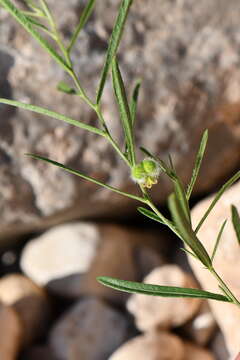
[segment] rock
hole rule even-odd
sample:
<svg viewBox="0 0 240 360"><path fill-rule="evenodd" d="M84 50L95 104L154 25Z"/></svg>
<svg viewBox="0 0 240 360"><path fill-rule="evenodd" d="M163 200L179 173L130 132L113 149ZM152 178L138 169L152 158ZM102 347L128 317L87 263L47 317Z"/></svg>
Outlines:
<svg viewBox="0 0 240 360"><path fill-rule="evenodd" d="M188 342L184 344L185 346L185 355L184 360L214 360L216 359L212 353L194 344Z"/></svg>
<svg viewBox="0 0 240 360"><path fill-rule="evenodd" d="M164 258L161 254L161 249L157 249L155 243L162 242L159 248L163 247L166 242L162 233L153 233L142 230L117 226L109 225L102 228L102 244L98 251L91 268L83 280L83 286L81 291L87 294L98 296L115 303L124 303L129 296L127 293L115 291L96 282L96 277L105 275L122 279L135 281L139 281L154 268L164 263Z"/></svg>
<svg viewBox="0 0 240 360"><path fill-rule="evenodd" d="M25 360L40 360L44 359L51 360L56 360L56 359L52 354L51 349L47 346L32 346L32 347L25 349L27 350L23 352L22 357Z"/></svg>
<svg viewBox="0 0 240 360"><path fill-rule="evenodd" d="M180 338L176 336L166 332L152 333L151 332L143 335L138 336L124 344L115 352L110 356L109 360L128 360L132 359L145 360L185 360L185 352L183 343Z"/></svg>
<svg viewBox="0 0 240 360"><path fill-rule="evenodd" d="M240 60L239 17L240 3L236 0L226 1L212 0L210 6L208 0L198 2L191 0L173 1L167 0L159 7L159 0L134 1L119 54L123 74L128 88L132 88L135 77L144 78L139 105L138 118L136 124L136 146L142 145L165 159L170 152L185 184L189 180L196 150L203 130L207 127L211 130L207 157L195 192L207 191L235 168L239 161L239 140L238 121L240 109L239 64ZM136 192L135 184L131 182L128 169L109 147L104 139L54 120L32 113L0 105L0 113L2 121L0 144L0 188L5 190L0 195L1 225L0 243L5 243L22 233L39 230L60 222L86 216L117 217L135 212L136 204L131 200L116 195L64 172L60 169L22 156L26 151L45 155L126 191ZM77 97L72 97L56 91L56 84L63 79L70 81L42 49L5 11L1 10L0 21L0 83L1 95L49 108L94 125L98 125L95 114ZM73 50L72 57L76 69L89 96L94 99L109 37L121 0L97 1L95 10ZM58 21L64 40L68 42L85 3L79 0L63 1L48 0L49 5ZM109 80L105 90L102 107L109 126L117 142L122 146L123 138L116 112ZM169 181L161 175L160 185L153 188L152 197L159 202L164 202L170 190Z"/></svg>
<svg viewBox="0 0 240 360"><path fill-rule="evenodd" d="M155 328L169 328L182 325L194 316L199 309L201 303L201 299L178 298L180 299L170 298L163 298L137 294L133 294L127 302L127 309L134 315L137 328L142 331L148 331ZM196 288L197 286L195 281L190 274L185 273L177 265L165 265L155 269L144 279L144 283L163 285L167 286L190 287Z"/></svg>
<svg viewBox="0 0 240 360"><path fill-rule="evenodd" d="M30 241L24 248L21 259L21 268L33 281L40 285L45 285L51 281L56 279L78 273L82 274L88 271L93 260L96 254L96 250L99 245L100 236L98 228L95 225L86 223L74 223L72 224L66 224L55 227L51 229L39 237Z"/></svg>
<svg viewBox="0 0 240 360"><path fill-rule="evenodd" d="M226 348L226 346L223 335L222 334L219 330L211 343L211 349L215 355L218 360L223 360L230 359L229 356L229 354ZM233 359L235 360L235 358Z"/></svg>
<svg viewBox="0 0 240 360"><path fill-rule="evenodd" d="M43 289L40 288L29 279L19 274L4 275L0 280L0 301L7 305L11 305L18 315L21 322L24 334L22 339L24 344L25 345L30 343L45 332L48 324L50 312L48 299Z"/></svg>
<svg viewBox="0 0 240 360"><path fill-rule="evenodd" d="M17 314L13 309L13 308L9 306L5 306L1 304L0 307L0 342L1 360L16 360L19 353L20 347L22 343L23 330L22 325L19 318Z"/></svg>
<svg viewBox="0 0 240 360"><path fill-rule="evenodd" d="M222 235L220 243L214 259L214 266L217 271L237 297L240 298L240 289L238 275L240 268L239 262L240 254L240 249L231 221L231 211L230 207L233 203L240 211L240 202L239 198L240 182L239 182L226 192L219 201L199 231L198 236L210 254L212 253L216 237L224 220L229 219ZM237 306L226 303L215 301L209 301L210 305L215 318L220 328L224 335L227 347L231 355L234 357L239 350L240 338L240 334L238 330L240 319L240 310ZM203 289L215 292L219 292L218 284L214 277L192 258L189 259L192 268ZM195 227L205 211L211 203L213 195L197 204L192 211L193 221Z"/></svg>
<svg viewBox="0 0 240 360"><path fill-rule="evenodd" d="M213 336L216 330L216 322L208 304L207 301L204 301L201 306L199 313L188 323L184 326L184 331L185 333L192 341L201 346L204 346L208 344L210 340Z"/></svg>
<svg viewBox="0 0 240 360"><path fill-rule="evenodd" d="M79 302L68 311L54 326L50 335L50 344L54 354L58 360L106 360L110 354L124 342L128 336L128 322L124 316L101 301L93 298L89 298Z"/></svg>
<svg viewBox="0 0 240 360"><path fill-rule="evenodd" d="M96 282L96 276L105 275L132 280L138 280L153 268L163 263L163 260L156 250L143 244L155 243L158 235L123 227L110 225L101 226L95 223L90 223L78 222L58 226L46 232L39 237L30 241L26 246L23 251L21 259L21 268L31 279L40 285L46 286L48 290L55 294L72 299L76 299L83 295L96 295L114 302L124 302L127 295L102 286Z"/></svg>

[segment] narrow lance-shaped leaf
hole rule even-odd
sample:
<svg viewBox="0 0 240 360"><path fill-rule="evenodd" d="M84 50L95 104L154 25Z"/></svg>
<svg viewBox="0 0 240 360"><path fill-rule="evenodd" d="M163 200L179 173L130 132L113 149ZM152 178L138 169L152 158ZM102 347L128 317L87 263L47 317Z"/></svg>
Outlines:
<svg viewBox="0 0 240 360"><path fill-rule="evenodd" d="M199 222L195 230L196 235L197 233L210 213L218 201L226 190L230 188L233 184L235 182L240 178L240 171L238 171L235 175L226 182L217 193L215 197L207 210Z"/></svg>
<svg viewBox="0 0 240 360"><path fill-rule="evenodd" d="M231 207L232 218L232 222L236 235L239 244L240 246L240 219L239 214L237 209L233 204Z"/></svg>
<svg viewBox="0 0 240 360"><path fill-rule="evenodd" d="M195 183L197 179L202 162L204 155L208 139L208 130L205 130L205 131L202 137L198 152L196 158L195 162L191 179L187 189L187 193L186 195L188 200L189 200L193 190Z"/></svg>
<svg viewBox="0 0 240 360"><path fill-rule="evenodd" d="M0 4L17 20L17 22L21 24L39 43L51 56L58 63L69 73L71 73L71 69L70 68L65 61L56 51L48 41L41 36L39 32L35 29L32 23L10 0L0 0Z"/></svg>
<svg viewBox="0 0 240 360"><path fill-rule="evenodd" d="M24 103L17 101L0 98L0 103L6 104L12 106L13 106L27 110L44 115L63 121L67 123L88 131L95 133L102 136L105 136L105 132L95 127L88 125L76 120L70 118L66 116L44 108L37 106Z"/></svg>
<svg viewBox="0 0 240 360"><path fill-rule="evenodd" d="M212 263L213 261L218 247L222 234L224 229L227 222L227 220L225 220L222 225L219 231L215 244L211 258Z"/></svg>
<svg viewBox="0 0 240 360"><path fill-rule="evenodd" d="M99 104L101 99L105 84L107 76L109 72L112 62L112 61L116 54L122 35L124 27L130 8L132 4L133 0L122 0L122 1L117 18L111 36L106 56L104 66L102 71L101 76L100 82L98 88L96 101L98 105Z"/></svg>
<svg viewBox="0 0 240 360"><path fill-rule="evenodd" d="M141 80L138 80L135 85L132 96L130 104L130 110L132 122L132 127L134 127L135 120L136 118L137 106L138 100L141 84Z"/></svg>
<svg viewBox="0 0 240 360"><path fill-rule="evenodd" d="M100 186L108 189L114 192L119 194L141 202L145 203L145 200L143 198L124 192L104 183L101 182L96 179L91 177L84 174L79 171L72 169L60 163L53 160L49 159L48 158L33 154L25 154L28 156L37 160L41 160L51 164L60 168L70 173L78 176L84 179L96 184Z"/></svg>
<svg viewBox="0 0 240 360"><path fill-rule="evenodd" d="M121 119L125 137L125 141L127 146L129 157L131 165L135 165L135 155L134 142L132 124L131 116L128 103L125 89L124 85L118 64L116 59L113 59L112 70L113 85L115 94L119 109Z"/></svg>
<svg viewBox="0 0 240 360"><path fill-rule="evenodd" d="M86 5L82 13L78 24L74 32L68 47L67 49L69 53L70 52L76 41L81 31L84 27L92 13L96 0L89 0Z"/></svg>
<svg viewBox="0 0 240 360"><path fill-rule="evenodd" d="M174 189L176 196L177 197L182 210L183 211L187 221L191 224L191 219L189 206L185 191L185 190L181 181L178 177L175 171L175 177L172 179L174 184Z"/></svg>
<svg viewBox="0 0 240 360"><path fill-rule="evenodd" d="M140 283L138 282L127 281L109 277L105 277L97 277L97 280L102 284L111 288L125 292L131 293L135 293L153 296L165 297L176 298L195 298L210 299L227 302L232 302L228 298L220 294L210 292L197 289L190 288L186 288L167 286Z"/></svg>
<svg viewBox="0 0 240 360"><path fill-rule="evenodd" d="M195 234L187 220L183 212L181 207L175 194L171 194L169 198L169 208L171 212L175 225L177 229L181 235L182 240L184 241L197 257L207 268L211 268L212 264L211 260L206 250Z"/></svg>
<svg viewBox="0 0 240 360"><path fill-rule="evenodd" d="M138 209L137 210L143 215L151 219L152 220L153 220L162 224L164 224L164 223L154 212L149 210L142 207L138 207Z"/></svg>

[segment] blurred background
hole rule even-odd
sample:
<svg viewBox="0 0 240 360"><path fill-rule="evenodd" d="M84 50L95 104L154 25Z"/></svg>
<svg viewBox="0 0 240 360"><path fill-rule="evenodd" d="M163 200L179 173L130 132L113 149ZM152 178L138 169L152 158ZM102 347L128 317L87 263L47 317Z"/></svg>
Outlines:
<svg viewBox="0 0 240 360"><path fill-rule="evenodd" d="M25 152L46 156L123 190L137 194L136 185L131 181L129 171L104 139L53 119L0 104L0 302L0 360L36 360L44 358L51 360L131 360L135 359L162 360L228 360L240 350L240 311L231 305L202 302L191 299L163 299L140 296L130 296L105 288L96 282L96 276L106 275L125 279L176 286L197 287L218 291L216 285L199 265L189 264L178 240L163 227L137 214L135 201L111 193L52 166L26 157ZM189 182L197 149L204 130L209 128L209 142L192 201L193 215L197 222L209 202L208 198L231 176L239 169L240 161L240 3L235 0L161 0L134 0L119 51L119 60L127 89L131 93L136 79L142 78L142 85L136 123L136 143L164 159L171 155L177 170L185 184ZM95 114L77 96L70 96L57 91L57 84L62 80L69 82L68 78L39 46L4 10L0 7L0 96L42 106L92 125L98 125ZM120 2L116 0L99 0L91 17L73 49L72 59L80 79L90 98L94 98L104 60L108 42ZM216 260L216 268L240 296L239 265L240 252L229 221ZM240 184L236 184L222 199L200 234L200 238L210 250L223 220L229 217L231 202L240 207ZM48 0L64 40L69 41L85 4L86 0ZM113 94L110 78L105 88L103 99L103 112L114 137L119 144L123 144L123 136ZM156 203L167 216L166 201L172 187L165 175L160 175L159 183L150 190ZM16 4L21 7L24 1L17 0ZM143 159L139 150L138 159Z"/></svg>

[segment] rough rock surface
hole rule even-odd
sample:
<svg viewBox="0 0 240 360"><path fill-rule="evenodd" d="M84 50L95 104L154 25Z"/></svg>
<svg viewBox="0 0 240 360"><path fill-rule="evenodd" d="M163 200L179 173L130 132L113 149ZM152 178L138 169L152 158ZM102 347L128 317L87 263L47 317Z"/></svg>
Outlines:
<svg viewBox="0 0 240 360"><path fill-rule="evenodd" d="M0 342L1 356L1 360L14 360L17 358L20 348L22 344L22 339L23 331L21 322L17 314L12 307L3 305L1 303L0 308Z"/></svg>
<svg viewBox="0 0 240 360"><path fill-rule="evenodd" d="M7 305L11 305L16 312L21 322L21 326L23 330L22 342L26 345L30 343L38 337L43 335L46 330L48 324L50 312L50 308L48 300L44 290L35 284L29 279L19 274L4 275L0 280L0 301Z"/></svg>
<svg viewBox="0 0 240 360"><path fill-rule="evenodd" d="M124 316L104 303L96 299L92 298L93 299L85 299L79 302L74 306L64 315L58 321L54 326L50 335L50 344L54 354L58 360L106 360L110 354L118 348L128 337L128 322Z"/></svg>
<svg viewBox="0 0 240 360"><path fill-rule="evenodd" d="M240 186L240 181L223 195L201 228L198 234L200 239L210 254L212 253L216 237L223 222L227 219L228 220L215 256L214 263L214 267L229 287L235 294L240 299L239 271L240 271L239 261L240 255L240 249L231 221L231 204L234 204L240 211L240 200L239 196ZM238 307L227 303L210 301L210 305L212 309L214 316L224 335L227 347L232 356L236 356L236 354L239 350L240 338L239 328L240 318L240 311ZM218 284L208 271L204 270L193 258L189 258L190 263L195 274L204 289L212 291L219 292ZM197 224L201 217L212 201L213 197L210 197L198 203L192 211L193 219L193 224Z"/></svg>
<svg viewBox="0 0 240 360"><path fill-rule="evenodd" d="M208 154L198 185L198 191L207 190L239 164L240 66L239 16L240 4L237 0L203 0L199 2L192 0L163 0L160 5L159 0L136 0L133 5L119 56L124 76L130 89L135 77L144 78L139 107L136 131L137 145L143 145L151 151L164 157L171 153L185 183L189 178L196 148L204 128L210 128L210 138ZM129 179L129 171L102 138L36 114L0 105L1 134L0 139L0 188L5 190L0 192L1 227L0 238L5 241L14 235L78 216L109 215L116 216L133 210L135 204L124 198L109 193L49 165L23 157L24 152L33 152L48 156L123 189L130 191L136 189ZM63 72L15 22L1 8L0 20L0 95L48 107L90 124L96 124L96 116L76 97L71 97L56 91L56 84L65 77ZM72 58L84 86L90 96L94 96L100 73L109 36L120 0L97 1L95 11L73 50ZM48 0L65 40L68 41L85 2L77 0ZM122 135L113 104L111 86L108 82L103 101L103 109L110 128L113 132L116 140L122 143ZM157 186L153 192L154 199L164 201L169 190L169 182L163 177L161 181L161 192Z"/></svg>
<svg viewBox="0 0 240 360"><path fill-rule="evenodd" d="M184 356L185 352L184 345L180 338L176 336L169 333L163 332L158 333L149 333L136 337L124 344L114 353L112 355L108 360L128 360L132 359L145 360L145 359L152 360L185 360Z"/></svg>
<svg viewBox="0 0 240 360"><path fill-rule="evenodd" d="M150 244L164 239L161 233L150 234L145 231L138 231L137 229L111 225L100 225L96 223L77 222L57 226L46 232L39 237L28 242L23 251L21 259L21 267L25 274L38 284L45 286L53 293L68 298L76 299L85 294L96 295L107 299L114 302L118 302L125 301L127 294L115 291L101 285L96 281L96 277L106 275L131 280L139 280L155 267L163 264L163 257L159 255L157 249L150 247Z"/></svg>
<svg viewBox="0 0 240 360"><path fill-rule="evenodd" d="M134 315L137 328L142 331L148 331L157 328L169 328L179 326L185 323L185 322L193 317L199 309L201 303L201 299L178 298L180 299L168 298L163 298L147 296L148 295L133 294L127 303L127 309ZM145 283L169 286L188 287L198 287L192 276L184 272L176 265L164 265L153 270L144 280Z"/></svg>

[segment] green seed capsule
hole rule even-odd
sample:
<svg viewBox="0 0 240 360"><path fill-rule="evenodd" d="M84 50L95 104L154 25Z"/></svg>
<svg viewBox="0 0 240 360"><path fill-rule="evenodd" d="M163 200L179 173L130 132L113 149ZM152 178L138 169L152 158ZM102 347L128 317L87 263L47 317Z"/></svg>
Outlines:
<svg viewBox="0 0 240 360"><path fill-rule="evenodd" d="M143 168L147 175L149 175L151 177L157 177L159 176L160 168L158 163L152 158L147 158L143 160L142 163Z"/></svg>
<svg viewBox="0 0 240 360"><path fill-rule="evenodd" d="M131 176L132 175L133 180L137 181L138 182L142 180L143 183L146 177L146 173L143 167L142 163L140 163L136 165L132 168Z"/></svg>

